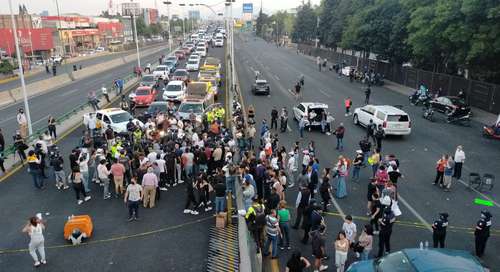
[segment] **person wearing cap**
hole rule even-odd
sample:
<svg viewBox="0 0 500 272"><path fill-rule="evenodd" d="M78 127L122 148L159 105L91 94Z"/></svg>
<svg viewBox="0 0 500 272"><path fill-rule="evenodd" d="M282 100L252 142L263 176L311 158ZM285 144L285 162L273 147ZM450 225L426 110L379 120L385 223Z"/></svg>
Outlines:
<svg viewBox="0 0 500 272"><path fill-rule="evenodd" d="M352 173L352 179L353 181L357 181L359 178L359 174L361 167L363 163L364 158L363 151L361 150L357 150L356 153L356 155L354 159L352 164L353 168Z"/></svg>
<svg viewBox="0 0 500 272"><path fill-rule="evenodd" d="M492 216L490 212L486 210L482 210L484 211L481 211L481 217L479 221L478 221L476 225L474 234L475 238L475 249L476 255L481 258L484 254L485 249L487 241L490 235L490 228L492 224L491 219Z"/></svg>
<svg viewBox="0 0 500 272"><path fill-rule="evenodd" d="M439 215L439 219L438 219L432 224L433 234L433 247L436 248L439 246L440 248L444 248L445 246L446 231L448 224L448 213L440 213Z"/></svg>

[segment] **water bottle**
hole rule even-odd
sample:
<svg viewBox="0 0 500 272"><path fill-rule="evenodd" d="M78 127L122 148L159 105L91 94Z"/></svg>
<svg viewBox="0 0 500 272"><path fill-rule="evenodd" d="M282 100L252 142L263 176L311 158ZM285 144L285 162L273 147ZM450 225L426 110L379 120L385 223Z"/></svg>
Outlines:
<svg viewBox="0 0 500 272"><path fill-rule="evenodd" d="M423 242L421 241L419 245L419 247L422 251L423 247Z"/></svg>
<svg viewBox="0 0 500 272"><path fill-rule="evenodd" d="M425 241L425 249L428 249L429 247L429 242L427 241Z"/></svg>

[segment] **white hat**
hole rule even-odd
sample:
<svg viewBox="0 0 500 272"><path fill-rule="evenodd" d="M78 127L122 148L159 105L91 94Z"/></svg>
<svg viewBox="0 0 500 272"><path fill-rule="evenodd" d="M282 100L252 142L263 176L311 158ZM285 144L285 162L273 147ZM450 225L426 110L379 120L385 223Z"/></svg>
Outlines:
<svg viewBox="0 0 500 272"><path fill-rule="evenodd" d="M309 154L309 150L305 149L307 150L303 150L303 154Z"/></svg>
<svg viewBox="0 0 500 272"><path fill-rule="evenodd" d="M290 151L288 154L292 156L295 154L293 151Z"/></svg>
<svg viewBox="0 0 500 272"><path fill-rule="evenodd" d="M356 153L361 154L363 153L362 150L356 150Z"/></svg>

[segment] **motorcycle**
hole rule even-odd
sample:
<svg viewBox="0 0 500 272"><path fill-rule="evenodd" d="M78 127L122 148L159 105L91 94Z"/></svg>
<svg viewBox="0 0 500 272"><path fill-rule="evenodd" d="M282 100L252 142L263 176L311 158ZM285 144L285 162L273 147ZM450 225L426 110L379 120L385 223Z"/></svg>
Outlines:
<svg viewBox="0 0 500 272"><path fill-rule="evenodd" d="M434 121L433 117L434 115L434 111L427 103L426 107L423 108L423 118L428 120L432 122Z"/></svg>
<svg viewBox="0 0 500 272"><path fill-rule="evenodd" d="M488 138L499 139L500 139L500 133L496 133L495 128L495 126L483 126L483 136Z"/></svg>
<svg viewBox="0 0 500 272"><path fill-rule="evenodd" d="M409 101L411 105L417 106L420 104L424 105L429 102L432 98L428 93L423 94L419 94L418 91L415 91L415 93L409 96Z"/></svg>
<svg viewBox="0 0 500 272"><path fill-rule="evenodd" d="M468 113L466 114L456 115L454 111L446 113L446 122L449 123L454 123L466 126L469 126L470 124L470 114Z"/></svg>

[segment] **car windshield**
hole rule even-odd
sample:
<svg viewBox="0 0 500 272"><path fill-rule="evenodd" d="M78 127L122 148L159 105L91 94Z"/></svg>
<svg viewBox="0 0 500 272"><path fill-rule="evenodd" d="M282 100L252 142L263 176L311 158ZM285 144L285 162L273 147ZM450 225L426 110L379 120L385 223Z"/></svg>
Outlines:
<svg viewBox="0 0 500 272"><path fill-rule="evenodd" d="M151 104L147 111L150 113L159 112L166 112L167 108L168 107L164 104L153 104L152 106Z"/></svg>
<svg viewBox="0 0 500 272"><path fill-rule="evenodd" d="M374 262L375 267L377 272L415 272L415 270L404 253L400 251L393 253L381 258Z"/></svg>
<svg viewBox="0 0 500 272"><path fill-rule="evenodd" d="M163 71L167 68L165 67L158 67L154 70L157 71Z"/></svg>
<svg viewBox="0 0 500 272"><path fill-rule="evenodd" d="M111 119L113 123L119 123L128 122L129 119L134 118L127 112L123 112L116 114L108 116L111 118Z"/></svg>
<svg viewBox="0 0 500 272"><path fill-rule="evenodd" d="M192 111L194 113L201 113L203 112L201 104L197 104L183 103L185 104L181 104L179 108L179 112L186 112L188 113Z"/></svg>
<svg viewBox="0 0 500 272"><path fill-rule="evenodd" d="M154 76L150 75L145 75L147 76L143 76L142 81L145 82L155 82L156 80Z"/></svg>
<svg viewBox="0 0 500 272"><path fill-rule="evenodd" d="M388 115L387 117L387 121L390 122L408 122L409 120L408 115Z"/></svg>
<svg viewBox="0 0 500 272"><path fill-rule="evenodd" d="M257 85L261 87L267 86L267 82L258 82Z"/></svg>
<svg viewBox="0 0 500 272"><path fill-rule="evenodd" d="M164 64L169 67L170 67L174 66L174 62L168 61L170 62L165 62Z"/></svg>
<svg viewBox="0 0 500 272"><path fill-rule="evenodd" d="M195 60L192 60L188 61L188 64L195 64L199 63Z"/></svg>
<svg viewBox="0 0 500 272"><path fill-rule="evenodd" d="M196 52L197 51L201 51L199 52L204 51L206 50L203 48L197 48Z"/></svg>
<svg viewBox="0 0 500 272"><path fill-rule="evenodd" d="M176 57L168 57L167 60L174 61L178 60L177 59Z"/></svg>
<svg viewBox="0 0 500 272"><path fill-rule="evenodd" d="M150 91L146 89L139 89L137 90L136 90L135 94L138 96L145 95L149 95L150 93Z"/></svg>
<svg viewBox="0 0 500 272"><path fill-rule="evenodd" d="M178 70L174 72L174 76L186 76L187 74L187 72L186 71Z"/></svg>
<svg viewBox="0 0 500 272"><path fill-rule="evenodd" d="M181 85L177 85L169 84L171 85L167 85L166 89L167 93L168 91L172 92L176 92L181 90Z"/></svg>
<svg viewBox="0 0 500 272"><path fill-rule="evenodd" d="M182 51L176 51L175 54L184 54L184 52Z"/></svg>

